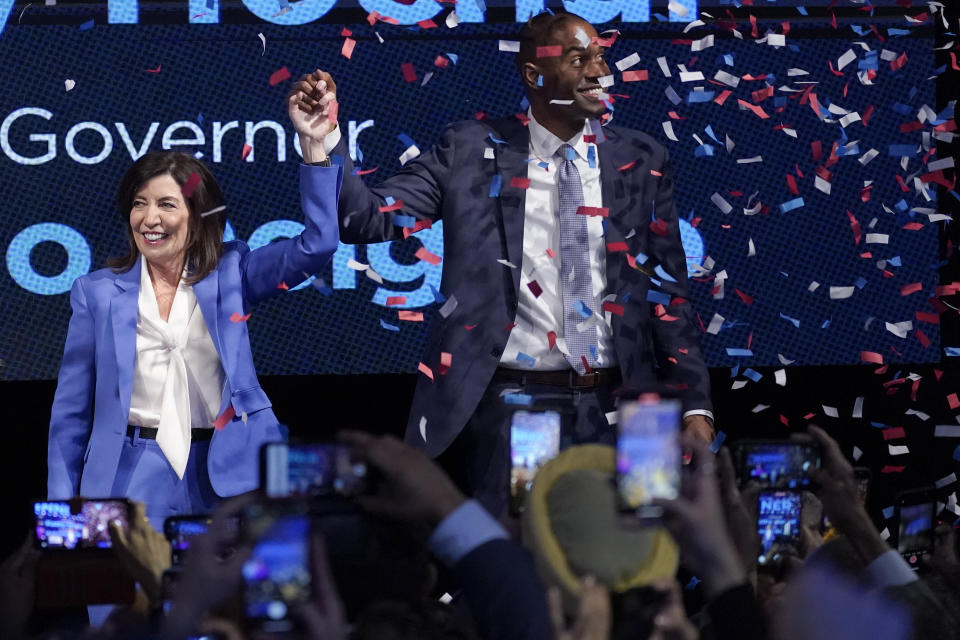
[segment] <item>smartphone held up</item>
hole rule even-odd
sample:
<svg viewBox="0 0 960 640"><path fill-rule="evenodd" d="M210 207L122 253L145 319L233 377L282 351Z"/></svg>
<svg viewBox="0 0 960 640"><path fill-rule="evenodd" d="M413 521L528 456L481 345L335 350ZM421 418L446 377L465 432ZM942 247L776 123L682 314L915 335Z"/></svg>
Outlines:
<svg viewBox="0 0 960 640"><path fill-rule="evenodd" d="M666 399L654 394L642 396L636 401L624 403L619 407L616 459L616 483L619 510L628 523L631 519L640 521L658 518L662 515L662 509L651 502L655 498L672 500L679 495L682 461L682 453L680 443L681 419L681 405L677 399Z"/></svg>

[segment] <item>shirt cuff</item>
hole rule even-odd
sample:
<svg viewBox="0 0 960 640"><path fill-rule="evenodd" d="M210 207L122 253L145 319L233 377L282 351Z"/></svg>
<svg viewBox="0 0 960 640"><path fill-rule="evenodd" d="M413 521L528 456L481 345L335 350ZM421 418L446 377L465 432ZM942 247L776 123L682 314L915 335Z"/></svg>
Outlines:
<svg viewBox="0 0 960 640"><path fill-rule="evenodd" d="M325 136L323 142L325 151L329 155L339 143L342 137L339 126L338 126Z"/></svg>
<svg viewBox="0 0 960 640"><path fill-rule="evenodd" d="M901 586L917 580L917 576L896 550L890 549L871 562L866 568L866 574L874 585L881 588L893 586Z"/></svg>
<svg viewBox="0 0 960 640"><path fill-rule="evenodd" d="M709 419L711 423L714 423L714 416L712 412L708 410L692 410L684 412L682 417L685 419L690 416L697 415L702 415Z"/></svg>
<svg viewBox="0 0 960 640"><path fill-rule="evenodd" d="M449 567L453 566L472 551L491 540L508 538L507 532L476 500L467 500L445 518L436 528L429 539L429 547L434 554Z"/></svg>

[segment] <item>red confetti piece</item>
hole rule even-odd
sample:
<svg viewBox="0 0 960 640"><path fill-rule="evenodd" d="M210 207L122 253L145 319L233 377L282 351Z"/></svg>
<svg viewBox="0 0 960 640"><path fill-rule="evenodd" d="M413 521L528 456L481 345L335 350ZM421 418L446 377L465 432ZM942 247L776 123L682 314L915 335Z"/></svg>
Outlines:
<svg viewBox="0 0 960 640"><path fill-rule="evenodd" d="M398 310L398 319L404 321L422 322L424 319L423 313L421 312L406 310Z"/></svg>
<svg viewBox="0 0 960 640"><path fill-rule="evenodd" d="M626 242L621 241L619 242L611 242L607 243L607 251L612 253L619 252L624 252L628 251L628 247Z"/></svg>
<svg viewBox="0 0 960 640"><path fill-rule="evenodd" d="M622 80L625 82L648 81L649 77L649 71L644 69L645 70L627 70L622 73Z"/></svg>
<svg viewBox="0 0 960 640"><path fill-rule="evenodd" d="M888 429L884 429L882 432L883 439L886 440L896 439L905 437L905 430L901 427L893 427Z"/></svg>
<svg viewBox="0 0 960 640"><path fill-rule="evenodd" d="M428 377L432 381L434 380L434 376L432 370L427 365L422 362L418 363L418 371L422 373Z"/></svg>
<svg viewBox="0 0 960 640"><path fill-rule="evenodd" d="M439 54L434 61L434 66L441 68L447 68L450 63L449 59Z"/></svg>
<svg viewBox="0 0 960 640"><path fill-rule="evenodd" d="M536 57L541 58L556 57L562 55L562 46L556 45L558 46L538 46L536 49Z"/></svg>
<svg viewBox="0 0 960 640"><path fill-rule="evenodd" d="M370 26L374 26L374 25L381 15L375 10L370 12L366 18L366 20Z"/></svg>
<svg viewBox="0 0 960 640"><path fill-rule="evenodd" d="M749 110L760 118L763 119L767 119L770 117L763 108L757 105L754 105L741 99L738 99L738 104L745 109Z"/></svg>
<svg viewBox="0 0 960 640"><path fill-rule="evenodd" d="M650 172L650 174L656 177L662 177L663 174L657 170L651 169Z"/></svg>
<svg viewBox="0 0 960 640"><path fill-rule="evenodd" d="M161 71L162 64L158 64L158 67L155 69L146 69L145 71L148 73L160 73Z"/></svg>
<svg viewBox="0 0 960 640"><path fill-rule="evenodd" d="M951 409L957 409L958 406L960 406L960 400L957 393L953 393L948 395L946 399L947 399L948 405Z"/></svg>
<svg viewBox="0 0 960 640"><path fill-rule="evenodd" d="M251 316L251 314L242 315L238 312L234 312L230 318L231 322L237 323L238 322L246 322Z"/></svg>
<svg viewBox="0 0 960 640"><path fill-rule="evenodd" d="M658 220L654 222L651 222L649 226L651 231L656 234L662 236L666 236L668 232L668 228L667 223L663 220Z"/></svg>
<svg viewBox="0 0 960 640"><path fill-rule="evenodd" d="M934 324L940 324L940 318L939 314L917 311L916 310L915 315L918 321Z"/></svg>
<svg viewBox="0 0 960 640"><path fill-rule="evenodd" d="M346 59L351 59L356 44L356 40L347 37L344 42L341 49L341 53Z"/></svg>
<svg viewBox="0 0 960 640"><path fill-rule="evenodd" d="M549 248L547 248L546 251L547 255L551 258L557 257L556 256L556 252Z"/></svg>
<svg viewBox="0 0 960 640"><path fill-rule="evenodd" d="M958 66L958 62L957 60L956 53L951 51L950 53L951 63L952 69L956 71L960 71L960 66Z"/></svg>
<svg viewBox="0 0 960 640"><path fill-rule="evenodd" d="M441 263L442 257L432 253L423 246L421 246L415 253L415 257L423 261L433 265L437 265Z"/></svg>
<svg viewBox="0 0 960 640"><path fill-rule="evenodd" d="M817 414L814 412L810 412L806 414L803 417L804 420L809 420L815 416Z"/></svg>
<svg viewBox="0 0 960 640"><path fill-rule="evenodd" d="M353 32L349 29L345 27L343 27L340 34L343 37L348 37L353 35Z"/></svg>
<svg viewBox="0 0 960 640"><path fill-rule="evenodd" d="M749 295L743 292L738 289L735 289L735 292L746 305L752 305L754 301L754 296Z"/></svg>
<svg viewBox="0 0 960 640"><path fill-rule="evenodd" d="M715 103L722 106L725 102L728 97L732 94L732 91L728 89L724 89L714 100L714 104Z"/></svg>
<svg viewBox="0 0 960 640"><path fill-rule="evenodd" d="M478 325L479 324L474 324L472 325L464 325L465 330L470 331L477 327Z"/></svg>
<svg viewBox="0 0 960 640"><path fill-rule="evenodd" d="M554 331L549 331L547 334L549 349L552 351L556 344L557 338L557 333Z"/></svg>
<svg viewBox="0 0 960 640"><path fill-rule="evenodd" d="M213 423L214 428L218 431L222 430L233 418L236 415L235 410L231 405L229 405L220 416Z"/></svg>
<svg viewBox="0 0 960 640"><path fill-rule="evenodd" d="M875 110L874 105L869 105L865 110L863 115L861 121L864 127L866 127Z"/></svg>
<svg viewBox="0 0 960 640"><path fill-rule="evenodd" d="M816 140L811 142L811 148L813 163L818 163L822 153L822 144L820 140Z"/></svg>
<svg viewBox="0 0 960 640"><path fill-rule="evenodd" d="M920 230L924 228L924 224L917 222L911 222L903 226L902 229L912 231L916 230Z"/></svg>
<svg viewBox="0 0 960 640"><path fill-rule="evenodd" d="M289 290L289 286L284 282L280 282L277 286L278 289L285 290Z"/></svg>
<svg viewBox="0 0 960 640"><path fill-rule="evenodd" d="M591 369L587 361L585 356L581 356L581 361L584 367L584 369L586 373L590 373Z"/></svg>
<svg viewBox="0 0 960 640"><path fill-rule="evenodd" d="M861 361L864 362L876 364L881 365L883 364L883 356L875 352L865 351L861 351Z"/></svg>
<svg viewBox="0 0 960 640"><path fill-rule="evenodd" d="M402 200L397 200L392 204L379 207L379 212L388 212L401 209L403 206Z"/></svg>
<svg viewBox="0 0 960 640"><path fill-rule="evenodd" d="M422 20L416 23L421 29L427 29L436 28L437 24L431 19L425 19L427 20Z"/></svg>
<svg viewBox="0 0 960 640"><path fill-rule="evenodd" d="M921 291L923 286L921 282L916 282L901 286L900 291L900 296L906 296L918 291Z"/></svg>
<svg viewBox="0 0 960 640"><path fill-rule="evenodd" d="M201 178L199 174L195 172L191 173L186 182L180 190L185 198L190 198L199 184L200 184Z"/></svg>
<svg viewBox="0 0 960 640"><path fill-rule="evenodd" d="M510 182L510 186L515 188L526 189L530 187L531 181L529 178L517 177L516 176L511 178Z"/></svg>
<svg viewBox="0 0 960 640"><path fill-rule="evenodd" d="M618 167L618 171L626 171L633 168L636 165L636 161L632 161L620 167Z"/></svg>
<svg viewBox="0 0 960 640"><path fill-rule="evenodd" d="M779 418L782 424L783 424L788 427L789 427L789 421L783 414L779 414Z"/></svg>
<svg viewBox="0 0 960 640"><path fill-rule="evenodd" d="M899 473L905 470L905 466L886 465L881 469L881 473L887 474L888 473Z"/></svg>
<svg viewBox="0 0 960 640"><path fill-rule="evenodd" d="M799 195L799 193L795 179L792 174L786 174L786 180L788 188L793 195Z"/></svg>
<svg viewBox="0 0 960 640"><path fill-rule="evenodd" d="M512 330L512 328L516 327L518 325L515 323L510 323L506 325L505 324L504 331L508 332Z"/></svg>
<svg viewBox="0 0 960 640"><path fill-rule="evenodd" d="M275 86L289 79L291 75L288 69L285 66L280 69L276 71L270 76L269 81L269 86Z"/></svg>
<svg viewBox="0 0 960 640"><path fill-rule="evenodd" d="M605 207L596 207L578 206L576 213L580 215L608 217L609 213L609 208Z"/></svg>
<svg viewBox="0 0 960 640"><path fill-rule="evenodd" d="M404 80L409 83L415 82L417 80L417 76L413 64L409 62L401 64L401 70Z"/></svg>
<svg viewBox="0 0 960 640"><path fill-rule="evenodd" d="M355 175L360 176L370 174L378 170L378 166L369 169L363 170L355 169L354 172Z"/></svg>
<svg viewBox="0 0 960 640"><path fill-rule="evenodd" d="M611 47L616 40L619 34L618 32L614 31L612 35L606 38L602 38L598 36L592 38L591 42L603 48L607 48Z"/></svg>
<svg viewBox="0 0 960 640"><path fill-rule="evenodd" d="M245 143L242 150L241 157L244 161L245 160L253 148L250 144L246 143Z"/></svg>
<svg viewBox="0 0 960 640"><path fill-rule="evenodd" d="M924 348L928 348L931 344L930 340L923 331L918 328L915 331L915 335L917 339L921 344Z"/></svg>
<svg viewBox="0 0 960 640"><path fill-rule="evenodd" d="M894 60L890 62L890 68L895 71L900 69L904 67L908 60L906 52L904 52Z"/></svg>
<svg viewBox="0 0 960 640"><path fill-rule="evenodd" d="M386 306L394 306L406 304L407 300L407 296L388 296L386 300Z"/></svg>
<svg viewBox="0 0 960 640"><path fill-rule="evenodd" d="M623 317L624 313L624 307L609 301L602 303L602 308L604 311L608 311L618 316Z"/></svg>
<svg viewBox="0 0 960 640"><path fill-rule="evenodd" d="M858 244L861 238L861 229L860 225L858 221L849 210L846 211L854 237L854 241L855 245Z"/></svg>

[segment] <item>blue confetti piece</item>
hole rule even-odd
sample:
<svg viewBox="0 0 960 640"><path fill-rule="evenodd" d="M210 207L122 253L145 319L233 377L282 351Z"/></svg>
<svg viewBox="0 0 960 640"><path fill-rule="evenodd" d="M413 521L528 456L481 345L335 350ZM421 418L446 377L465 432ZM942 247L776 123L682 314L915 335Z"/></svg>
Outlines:
<svg viewBox="0 0 960 640"><path fill-rule="evenodd" d="M565 159L570 161L574 161L577 159L577 155L576 151L572 146L568 145L565 150Z"/></svg>
<svg viewBox="0 0 960 640"><path fill-rule="evenodd" d="M831 321L829 318L822 323L820 328L823 329L824 329L828 328L831 322Z"/></svg>
<svg viewBox="0 0 960 640"><path fill-rule="evenodd" d="M489 139L496 144L505 144L505 141L497 138L494 136L492 132L491 131L488 135Z"/></svg>
<svg viewBox="0 0 960 640"><path fill-rule="evenodd" d="M909 105L897 102L893 106L894 111L903 115L911 115L913 108Z"/></svg>
<svg viewBox="0 0 960 640"><path fill-rule="evenodd" d="M652 277L650 277L650 281L653 286L657 287L661 287L662 283L657 279Z"/></svg>
<svg viewBox="0 0 960 640"><path fill-rule="evenodd" d="M94 27L95 23L94 19L91 19L79 25L79 31L84 31L92 29Z"/></svg>
<svg viewBox="0 0 960 640"><path fill-rule="evenodd" d="M950 357L960 357L960 347L945 347L944 350L945 356Z"/></svg>
<svg viewBox="0 0 960 640"><path fill-rule="evenodd" d="M518 352L516 357L516 361L528 367L532 368L536 363L536 358L522 352Z"/></svg>
<svg viewBox="0 0 960 640"><path fill-rule="evenodd" d="M859 278L858 278L854 284L855 285L857 289L862 290L865 286L867 284L867 280L865 278L861 277Z"/></svg>
<svg viewBox="0 0 960 640"><path fill-rule="evenodd" d="M647 301L656 304L669 305L671 300L671 296L662 292L651 289L647 290Z"/></svg>
<svg viewBox="0 0 960 640"><path fill-rule="evenodd" d="M594 344L590 344L589 349L590 355L593 362L599 364L599 361L597 355L597 346Z"/></svg>
<svg viewBox="0 0 960 640"><path fill-rule="evenodd" d="M679 105L683 100L679 95L672 87L668 85L665 91L665 95L671 103L675 105Z"/></svg>
<svg viewBox="0 0 960 640"><path fill-rule="evenodd" d="M404 133L401 133L396 136L401 142L405 148L412 146L416 146L416 144L411 137Z"/></svg>
<svg viewBox="0 0 960 640"><path fill-rule="evenodd" d="M685 590L692 590L702 581L695 576L693 576L688 583L684 587Z"/></svg>
<svg viewBox="0 0 960 640"><path fill-rule="evenodd" d="M452 53L446 53L445 55L452 61L455 66L458 62L459 57L458 54Z"/></svg>
<svg viewBox="0 0 960 640"><path fill-rule="evenodd" d="M529 109L530 105L530 104L528 100L525 95L521 100L520 103L520 110L524 112L525 112Z"/></svg>
<svg viewBox="0 0 960 640"><path fill-rule="evenodd" d="M708 145L704 144L696 147L694 153L695 157L713 157L714 153L714 148L712 145Z"/></svg>
<svg viewBox="0 0 960 640"><path fill-rule="evenodd" d="M721 144L714 133L712 127L709 123L705 129L705 131L709 137L719 144ZM693 216L693 210L691 210L690 215L688 219Z"/></svg>
<svg viewBox="0 0 960 640"><path fill-rule="evenodd" d="M416 219L412 216L401 214L394 214L393 218L393 222L394 226L410 228L415 227Z"/></svg>
<svg viewBox="0 0 960 640"><path fill-rule="evenodd" d="M524 406L532 406L534 402L533 396L531 395L520 393L509 393L502 396L502 397L505 404Z"/></svg>
<svg viewBox="0 0 960 640"><path fill-rule="evenodd" d="M541 161L537 163L537 165L544 170L548 170L549 166L549 162Z"/></svg>
<svg viewBox="0 0 960 640"><path fill-rule="evenodd" d="M537 85L538 87L542 87L543 85L543 77L542 75L538 75L537 81Z"/></svg>
<svg viewBox="0 0 960 640"><path fill-rule="evenodd" d="M895 511L894 506L888 506L881 511L885 519L891 519L893 516Z"/></svg>
<svg viewBox="0 0 960 640"><path fill-rule="evenodd" d="M887 424L880 422L871 421L871 426L881 429L887 429L890 427Z"/></svg>
<svg viewBox="0 0 960 640"><path fill-rule="evenodd" d="M800 321L797 319L788 316L780 312L779 315L780 318L788 321L793 324L796 328L800 328Z"/></svg>
<svg viewBox="0 0 960 640"><path fill-rule="evenodd" d="M429 286L433 295L434 299L437 303L442 304L446 301L446 297L434 286L431 283Z"/></svg>
<svg viewBox="0 0 960 640"><path fill-rule="evenodd" d="M488 196L492 198L499 196L502 184L502 179L501 175L497 174L492 177Z"/></svg>
<svg viewBox="0 0 960 640"><path fill-rule="evenodd" d="M380 319L380 325L383 329L395 332L400 332L400 327L388 323L382 319Z"/></svg>
<svg viewBox="0 0 960 640"><path fill-rule="evenodd" d="M712 101L715 95L715 91L691 91L687 97L687 104L695 104L704 103Z"/></svg>
<svg viewBox="0 0 960 640"><path fill-rule="evenodd" d="M591 168L597 168L596 155L596 149L595 145L590 145L588 148L587 161L588 159L588 166Z"/></svg>
<svg viewBox="0 0 960 640"><path fill-rule="evenodd" d="M917 146L908 144L891 144L888 148L888 155L894 157L916 157L917 153Z"/></svg>
<svg viewBox="0 0 960 640"><path fill-rule="evenodd" d="M621 300L625 303L629 301L631 297L632 293L628 291L622 296Z"/></svg>
<svg viewBox="0 0 960 640"><path fill-rule="evenodd" d="M892 28L888 28L887 31L888 35L893 36L903 36L908 35L912 32L908 29Z"/></svg>
<svg viewBox="0 0 960 640"><path fill-rule="evenodd" d="M643 265L644 263L645 265L648 260L648 256L642 252L640 252L636 254L635 259L637 263Z"/></svg>
<svg viewBox="0 0 960 640"><path fill-rule="evenodd" d="M804 206L804 200L802 197L798 197L783 203L780 206L782 214L788 212L798 208Z"/></svg>
<svg viewBox="0 0 960 640"><path fill-rule="evenodd" d="M731 367L731 378L736 378L739 373L740 368L740 364L738 363Z"/></svg>
<svg viewBox="0 0 960 640"><path fill-rule="evenodd" d="M391 196L386 196L384 200L386 205L392 205L397 201Z"/></svg>
<svg viewBox="0 0 960 640"><path fill-rule="evenodd" d="M330 154L329 156L331 160L331 164L335 166L344 166L344 156L341 154Z"/></svg>
<svg viewBox="0 0 960 640"><path fill-rule="evenodd" d="M764 375L750 368L748 368L744 371L743 375L748 378L754 382L759 382L762 378Z"/></svg>
<svg viewBox="0 0 960 640"><path fill-rule="evenodd" d="M713 441L709 447L711 451L715 454L719 451L724 442L726 438L725 432L721 430L717 434Z"/></svg>
<svg viewBox="0 0 960 640"><path fill-rule="evenodd" d="M670 274L666 272L662 265L657 265L654 270L656 274L657 274L663 279L669 282L677 283L677 282Z"/></svg>
<svg viewBox="0 0 960 640"><path fill-rule="evenodd" d="M574 305L575 310L582 318L587 319L592 316L592 311L582 300L578 300Z"/></svg>
<svg viewBox="0 0 960 640"><path fill-rule="evenodd" d="M734 63L734 58L733 54L728 53L723 55L722 58L724 62L727 66L735 66Z"/></svg>
<svg viewBox="0 0 960 640"><path fill-rule="evenodd" d="M959 461L960 461L960 445L958 445L955 449L952 456L954 460Z"/></svg>
<svg viewBox="0 0 960 640"><path fill-rule="evenodd" d="M899 267L902 266L902 261L900 256L896 256L889 258L887 261L888 265L891 265Z"/></svg>
<svg viewBox="0 0 960 640"><path fill-rule="evenodd" d="M322 278L316 277L311 281L311 285L322 295L325 297L328 297L333 294L334 290L326 284Z"/></svg>
<svg viewBox="0 0 960 640"><path fill-rule="evenodd" d="M808 16L808 12L804 6L798 6L796 7L799 13L804 16Z"/></svg>
<svg viewBox="0 0 960 640"><path fill-rule="evenodd" d="M199 123L202 124L204 120L202 114L198 113L196 118Z"/></svg>
<svg viewBox="0 0 960 640"><path fill-rule="evenodd" d="M735 357L752 357L753 355L752 350L748 349L738 348L726 348L726 352L728 356Z"/></svg>
<svg viewBox="0 0 960 640"><path fill-rule="evenodd" d="M892 377L893 380L899 379L901 371L902 370L897 370Z"/></svg>
<svg viewBox="0 0 960 640"><path fill-rule="evenodd" d="M858 34L856 35L863 36L867 31L868 33L869 29L862 27L858 25L851 25L851 29L855 31Z"/></svg>

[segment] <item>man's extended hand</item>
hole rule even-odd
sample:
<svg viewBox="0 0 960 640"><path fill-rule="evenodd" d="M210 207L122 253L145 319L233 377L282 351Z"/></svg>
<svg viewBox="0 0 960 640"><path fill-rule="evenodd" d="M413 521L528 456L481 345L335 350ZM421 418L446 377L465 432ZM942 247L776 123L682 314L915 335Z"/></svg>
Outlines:
<svg viewBox="0 0 960 640"><path fill-rule="evenodd" d="M109 533L116 555L131 578L137 581L152 604L159 604L161 596L161 580L163 572L171 566L171 547L164 535L154 529L145 514L145 505L141 502L133 502L127 531L123 531L115 522L109 522Z"/></svg>
<svg viewBox="0 0 960 640"><path fill-rule="evenodd" d="M295 129L299 135L305 161L315 162L327 158L323 144L324 138L337 127L337 116L338 104L336 98L336 85L329 73L319 70L302 76L292 88L288 96L288 114Z"/></svg>
<svg viewBox="0 0 960 640"><path fill-rule="evenodd" d="M419 451L408 446L391 435L377 436L364 432L347 430L340 433L340 440L346 444L360 457L378 469L384 478L376 495L361 497L360 502L367 510L400 519L419 521L433 528L466 500L464 496L439 466Z"/></svg>
<svg viewBox="0 0 960 640"><path fill-rule="evenodd" d="M689 434L700 441L708 444L712 443L716 436L713 424L707 417L701 414L694 414L683 418L683 430L685 434Z"/></svg>

